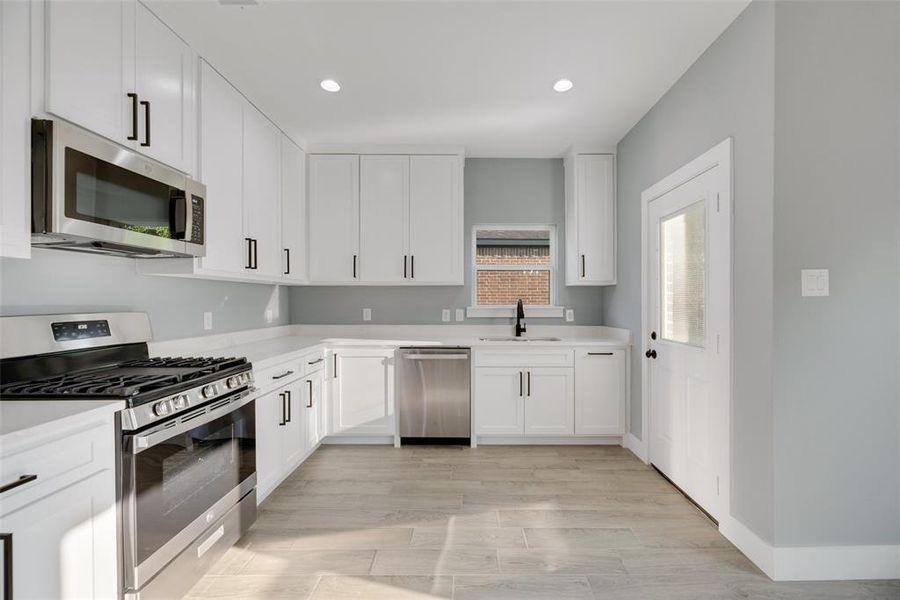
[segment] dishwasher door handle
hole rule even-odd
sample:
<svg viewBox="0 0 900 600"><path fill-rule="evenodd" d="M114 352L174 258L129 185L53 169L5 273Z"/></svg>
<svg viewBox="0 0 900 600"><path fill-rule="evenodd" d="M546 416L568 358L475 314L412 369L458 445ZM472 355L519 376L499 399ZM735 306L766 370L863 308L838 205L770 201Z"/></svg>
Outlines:
<svg viewBox="0 0 900 600"><path fill-rule="evenodd" d="M469 360L469 354L403 354L401 358L412 360Z"/></svg>

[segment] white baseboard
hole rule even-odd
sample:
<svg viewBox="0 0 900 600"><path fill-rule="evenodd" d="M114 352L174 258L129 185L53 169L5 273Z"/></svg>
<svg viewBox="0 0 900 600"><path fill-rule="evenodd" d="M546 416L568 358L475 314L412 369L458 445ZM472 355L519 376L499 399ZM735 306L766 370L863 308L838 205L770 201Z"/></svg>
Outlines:
<svg viewBox="0 0 900 600"><path fill-rule="evenodd" d="M640 460L646 464L649 463L648 451L646 443L639 439L630 432L623 437L623 446L637 456Z"/></svg>
<svg viewBox="0 0 900 600"><path fill-rule="evenodd" d="M330 435L323 439L322 444L327 445L394 445L394 435Z"/></svg>
<svg viewBox="0 0 900 600"><path fill-rule="evenodd" d="M477 435L476 439L477 445L622 445L622 436L596 436L592 435L574 436L530 436L508 435Z"/></svg>
<svg viewBox="0 0 900 600"><path fill-rule="evenodd" d="M720 532L774 581L806 581L900 579L900 545L796 547L776 547L766 542L737 520L729 517L720 522Z"/></svg>

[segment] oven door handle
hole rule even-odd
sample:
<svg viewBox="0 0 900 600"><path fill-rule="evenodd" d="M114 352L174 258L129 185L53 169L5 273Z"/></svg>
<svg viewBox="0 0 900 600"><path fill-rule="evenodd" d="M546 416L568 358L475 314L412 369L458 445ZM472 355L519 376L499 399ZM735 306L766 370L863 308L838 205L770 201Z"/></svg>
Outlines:
<svg viewBox="0 0 900 600"><path fill-rule="evenodd" d="M253 393L257 390L251 387L237 393L227 402L220 404L221 400L212 402L210 406L187 412L177 418L174 425L166 423L138 435L126 436L126 440L131 437L130 449L133 454L137 454L152 447L158 443L179 434L189 431L230 413L256 399ZM195 415L206 410L206 414L201 417Z"/></svg>

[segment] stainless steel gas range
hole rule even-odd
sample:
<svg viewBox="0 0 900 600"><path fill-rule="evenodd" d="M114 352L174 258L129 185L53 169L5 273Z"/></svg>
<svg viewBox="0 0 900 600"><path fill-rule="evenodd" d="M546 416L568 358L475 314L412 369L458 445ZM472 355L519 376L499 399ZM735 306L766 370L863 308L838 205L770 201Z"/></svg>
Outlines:
<svg viewBox="0 0 900 600"><path fill-rule="evenodd" d="M151 336L149 321L144 313L112 313L3 317L3 338L0 342L0 397L7 399L120 399L126 404L117 419L118 508L121 526L121 576L125 600L147 600L180 598L256 519L255 404L251 365L245 358L150 358L147 344Z"/></svg>

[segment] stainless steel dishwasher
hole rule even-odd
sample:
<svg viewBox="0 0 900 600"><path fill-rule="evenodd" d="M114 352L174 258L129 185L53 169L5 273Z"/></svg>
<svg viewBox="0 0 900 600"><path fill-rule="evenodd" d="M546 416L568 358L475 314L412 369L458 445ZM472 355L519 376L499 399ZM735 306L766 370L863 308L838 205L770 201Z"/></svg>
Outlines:
<svg viewBox="0 0 900 600"><path fill-rule="evenodd" d="M470 384L470 349L465 347L401 347L398 352L397 380L401 443L467 443L470 437L471 409Z"/></svg>

